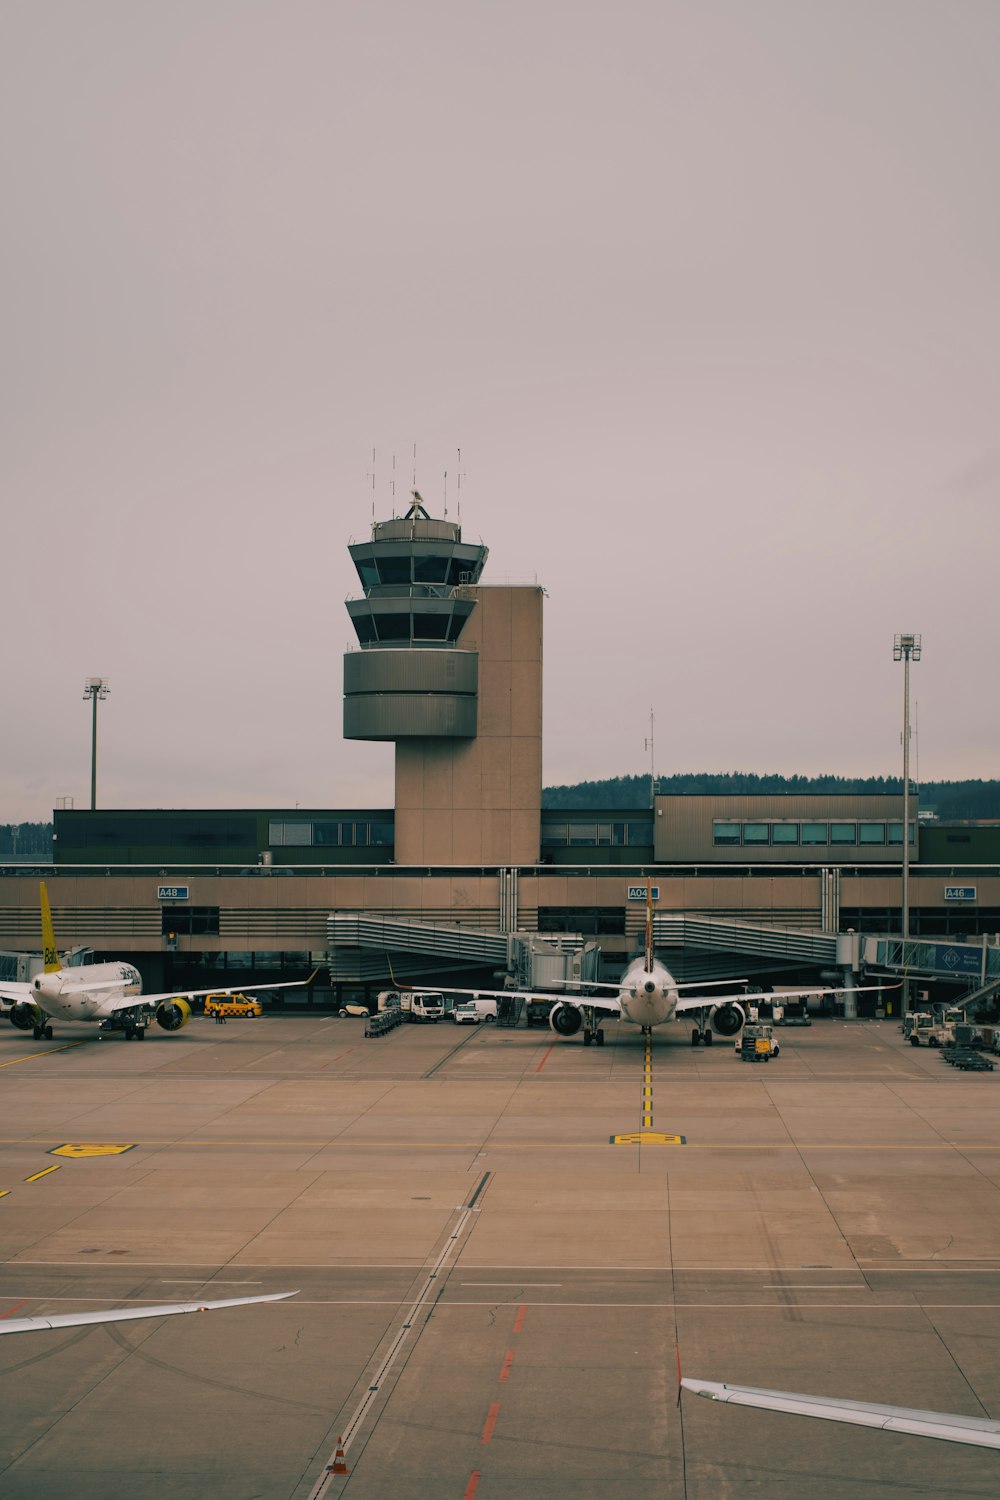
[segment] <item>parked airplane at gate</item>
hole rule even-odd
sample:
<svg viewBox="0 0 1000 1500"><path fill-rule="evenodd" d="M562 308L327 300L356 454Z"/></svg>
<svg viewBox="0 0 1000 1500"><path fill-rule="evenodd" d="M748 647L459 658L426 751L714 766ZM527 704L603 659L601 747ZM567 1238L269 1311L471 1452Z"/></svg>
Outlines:
<svg viewBox="0 0 1000 1500"><path fill-rule="evenodd" d="M730 1039L741 1031L747 1019L747 997L741 992L708 998L703 995L681 996L682 989L704 989L743 981L703 981L686 985L678 983L654 954L652 935L652 903L647 904L645 951L632 960L616 985L582 981L590 987L618 990L617 996L604 998L592 996L568 997L560 994L549 1015L549 1025L560 1037L570 1038L582 1031L585 1046L605 1043L601 1022L620 1019L649 1033L653 1028L689 1016L696 1022L692 1031L692 1045L711 1045L714 1033ZM517 991L451 991L456 994L505 995L528 1000L553 999L552 993ZM783 990L782 999L831 993L829 985ZM857 986L857 992L894 986Z"/></svg>
<svg viewBox="0 0 1000 1500"><path fill-rule="evenodd" d="M0 1319L0 1336L4 1335L116 1322L154 1318L283 1300L297 1294L296 1291L231 1299L224 1299L205 1302L172 1303L102 1311Z"/></svg>
<svg viewBox="0 0 1000 1500"><path fill-rule="evenodd" d="M190 998L211 993L230 994L240 986L226 988L214 985L208 989L142 995L142 977L134 966L120 961L65 968L58 954L46 884L40 883L40 894L44 971L29 982L0 981L0 999L11 1003L9 1018L15 1029L32 1030L34 1039L53 1039L52 1019L99 1024L101 1035L120 1030L126 1039L143 1039L147 1023L153 1019L165 1031L177 1031L187 1024L191 1017ZM301 986L305 981L288 982L253 986L258 990Z"/></svg>

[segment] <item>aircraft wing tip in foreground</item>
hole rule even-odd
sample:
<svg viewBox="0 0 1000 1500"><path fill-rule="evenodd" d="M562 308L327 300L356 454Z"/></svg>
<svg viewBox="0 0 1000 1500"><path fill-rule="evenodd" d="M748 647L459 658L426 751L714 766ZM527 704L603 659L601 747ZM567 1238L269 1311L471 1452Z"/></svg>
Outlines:
<svg viewBox="0 0 1000 1500"><path fill-rule="evenodd" d="M1000 1449L1000 1421L941 1412L896 1407L887 1405L708 1381L685 1377L680 1380L681 1387L710 1400L867 1427L908 1435L915 1435L979 1447Z"/></svg>
<svg viewBox="0 0 1000 1500"><path fill-rule="evenodd" d="M0 1336L10 1334L165 1317L188 1313L212 1311L225 1308L280 1301L299 1294L298 1289L291 1291L256 1295L248 1297L147 1305L134 1308L121 1308L98 1312L81 1312L48 1316L35 1316L17 1319L0 1319Z"/></svg>

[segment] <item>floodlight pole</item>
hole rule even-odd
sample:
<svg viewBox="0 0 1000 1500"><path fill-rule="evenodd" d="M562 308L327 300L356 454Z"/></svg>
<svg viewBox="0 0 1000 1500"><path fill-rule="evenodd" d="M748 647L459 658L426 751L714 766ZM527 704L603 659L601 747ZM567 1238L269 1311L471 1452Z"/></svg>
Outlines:
<svg viewBox="0 0 1000 1500"><path fill-rule="evenodd" d="M909 1010L909 987L906 950L909 934L909 870L910 848L909 792L910 788L909 763L910 734L909 713L909 669L911 660L918 661L921 656L921 636L910 632L894 636L894 661L903 660L904 666L903 750L903 820L901 890L901 911L903 979L901 991L901 1014L904 1018Z"/></svg>
<svg viewBox="0 0 1000 1500"><path fill-rule="evenodd" d="M106 680L99 677L89 678L85 685L84 700L89 698L92 703L92 755L91 778L91 810L96 810L97 744L97 704L99 699L104 699L108 694L109 688Z"/></svg>

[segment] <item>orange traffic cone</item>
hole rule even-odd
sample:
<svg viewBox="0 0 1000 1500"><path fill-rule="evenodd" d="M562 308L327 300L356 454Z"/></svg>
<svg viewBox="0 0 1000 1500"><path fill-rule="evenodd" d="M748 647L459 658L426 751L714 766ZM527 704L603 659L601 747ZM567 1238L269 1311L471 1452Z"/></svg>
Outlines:
<svg viewBox="0 0 1000 1500"><path fill-rule="evenodd" d="M343 1444L343 1437L338 1437L338 1442L333 1463L329 1468L329 1472L335 1475L347 1475L351 1472L349 1467L346 1462Z"/></svg>

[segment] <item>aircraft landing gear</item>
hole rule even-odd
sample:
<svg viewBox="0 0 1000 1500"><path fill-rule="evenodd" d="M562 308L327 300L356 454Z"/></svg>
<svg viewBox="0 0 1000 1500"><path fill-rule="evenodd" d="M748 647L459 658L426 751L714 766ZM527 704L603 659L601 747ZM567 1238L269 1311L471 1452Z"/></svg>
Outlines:
<svg viewBox="0 0 1000 1500"><path fill-rule="evenodd" d="M43 1039L50 1040L53 1038L53 1030L51 1026L47 1024L42 1026L35 1026L33 1029L33 1036L34 1040L39 1040Z"/></svg>
<svg viewBox="0 0 1000 1500"><path fill-rule="evenodd" d="M584 1046L588 1047L595 1043L598 1047L603 1047L605 1043L605 1039L603 1031L599 1029L595 1030L585 1029L583 1033Z"/></svg>
<svg viewBox="0 0 1000 1500"><path fill-rule="evenodd" d="M701 1044L709 1048L713 1043L713 1034L711 1029L702 1030L696 1027L692 1032L691 1044L694 1048Z"/></svg>

